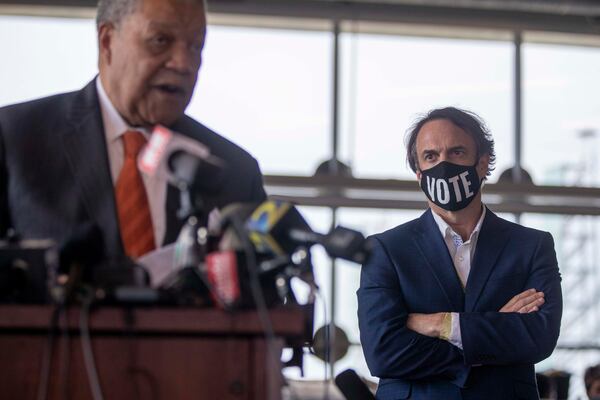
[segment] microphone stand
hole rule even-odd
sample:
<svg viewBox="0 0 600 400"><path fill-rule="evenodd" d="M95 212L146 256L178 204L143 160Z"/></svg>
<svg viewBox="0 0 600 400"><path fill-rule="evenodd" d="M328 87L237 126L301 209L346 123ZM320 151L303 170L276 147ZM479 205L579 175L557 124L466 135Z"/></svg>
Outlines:
<svg viewBox="0 0 600 400"><path fill-rule="evenodd" d="M176 243L175 256L175 269L181 269L190 266L197 266L204 262L204 259L207 252L208 232L207 226L201 224L202 212L204 208L202 198L198 195L194 196L188 185L181 183L178 187L180 191L180 207L177 213L179 218L186 221L181 230Z"/></svg>
<svg viewBox="0 0 600 400"><path fill-rule="evenodd" d="M210 285L206 277L205 258L207 253L208 235L208 229L202 222L202 213L204 209L204 203L201 196L193 191L187 183L181 182L177 184L180 194L180 206L176 215L185 222L182 227L175 244L172 277L164 288L169 290L178 303L204 305L211 302L208 294Z"/></svg>

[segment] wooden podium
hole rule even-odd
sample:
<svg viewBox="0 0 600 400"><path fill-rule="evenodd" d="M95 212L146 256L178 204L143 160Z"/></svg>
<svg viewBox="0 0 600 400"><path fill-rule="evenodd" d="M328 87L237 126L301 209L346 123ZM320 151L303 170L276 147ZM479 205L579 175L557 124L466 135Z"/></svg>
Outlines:
<svg viewBox="0 0 600 400"><path fill-rule="evenodd" d="M113 308L93 309L89 319L92 347L101 388L106 400L135 399L277 400L281 398L281 366L268 356L267 343L257 314L253 310L230 314L216 309L166 308ZM48 347L48 334L53 307L47 306L0 305L0 399L35 400L37 394L44 354ZM60 318L60 331L55 334L47 399L68 399L83 400L92 398L83 358L79 330L79 309L71 308ZM284 342L300 344L305 340L310 315L305 308L295 306L271 310L270 315L276 338L277 356Z"/></svg>

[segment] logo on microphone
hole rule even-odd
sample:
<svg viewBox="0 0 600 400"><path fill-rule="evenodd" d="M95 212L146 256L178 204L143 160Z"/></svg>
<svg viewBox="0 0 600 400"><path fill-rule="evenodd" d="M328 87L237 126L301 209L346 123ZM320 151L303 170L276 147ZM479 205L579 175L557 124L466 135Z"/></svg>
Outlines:
<svg viewBox="0 0 600 400"><path fill-rule="evenodd" d="M251 215L247 223L250 238L256 248L260 252L265 252L269 251L278 254L285 254L285 252L277 242L271 235L272 230L276 226L283 216L287 214L291 207L291 204L283 201L268 201L262 203Z"/></svg>
<svg viewBox="0 0 600 400"><path fill-rule="evenodd" d="M140 156L138 167L144 173L150 176L154 176L160 164L169 143L173 135L173 133L167 129L161 126L156 126L150 139Z"/></svg>

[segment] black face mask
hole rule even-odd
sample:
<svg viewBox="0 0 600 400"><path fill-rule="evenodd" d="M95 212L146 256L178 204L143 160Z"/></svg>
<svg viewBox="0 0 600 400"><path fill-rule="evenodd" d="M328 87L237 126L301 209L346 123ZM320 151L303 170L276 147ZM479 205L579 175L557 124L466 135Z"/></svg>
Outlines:
<svg viewBox="0 0 600 400"><path fill-rule="evenodd" d="M423 171L420 183L421 188L431 202L444 209L450 211L457 211L466 208L476 196L480 189L481 183L476 170L477 163L472 166L466 166L454 164L446 161L443 161L431 168Z"/></svg>

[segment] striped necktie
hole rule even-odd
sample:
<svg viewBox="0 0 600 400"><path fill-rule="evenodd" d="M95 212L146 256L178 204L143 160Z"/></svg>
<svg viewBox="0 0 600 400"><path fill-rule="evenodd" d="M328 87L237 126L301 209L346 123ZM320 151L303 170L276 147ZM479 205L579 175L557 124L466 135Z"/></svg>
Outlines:
<svg viewBox="0 0 600 400"><path fill-rule="evenodd" d="M155 248L154 232L148 199L143 181L137 166L137 158L140 151L146 143L144 136L139 131L127 131L122 136L124 152L124 160L122 169L117 180L115 191L121 237L127 255L133 258L139 257Z"/></svg>

